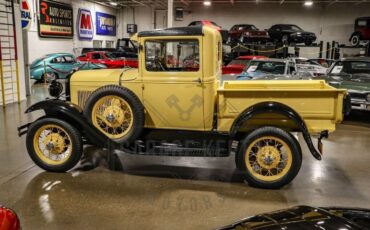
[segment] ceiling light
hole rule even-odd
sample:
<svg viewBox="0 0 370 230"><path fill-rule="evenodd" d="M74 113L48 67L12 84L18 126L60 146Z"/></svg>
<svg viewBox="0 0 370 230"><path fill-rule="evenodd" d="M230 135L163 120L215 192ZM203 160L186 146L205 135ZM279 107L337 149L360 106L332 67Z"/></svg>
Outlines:
<svg viewBox="0 0 370 230"><path fill-rule="evenodd" d="M204 1L203 4L205 6L210 6L211 5L211 1Z"/></svg>
<svg viewBox="0 0 370 230"><path fill-rule="evenodd" d="M119 4L116 2L109 2L109 4L113 6L117 6Z"/></svg>
<svg viewBox="0 0 370 230"><path fill-rule="evenodd" d="M310 1L305 1L304 4L304 6L309 7L313 5L313 1L312 1L308 0Z"/></svg>

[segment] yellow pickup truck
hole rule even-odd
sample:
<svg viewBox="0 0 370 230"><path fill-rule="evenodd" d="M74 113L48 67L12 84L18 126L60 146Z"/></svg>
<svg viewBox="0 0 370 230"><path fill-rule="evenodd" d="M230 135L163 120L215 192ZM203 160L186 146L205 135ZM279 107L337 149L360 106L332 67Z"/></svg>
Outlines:
<svg viewBox="0 0 370 230"><path fill-rule="evenodd" d="M132 37L139 45L139 69L114 69L79 71L72 75L66 85L66 100L60 100L61 84L53 81L49 88L50 94L58 98L40 102L28 108L26 113L41 109L45 111L45 116L32 123L19 127L19 135L27 133L26 144L30 156L38 166L49 171L60 172L68 170L75 166L81 157L84 143L91 144L104 148L119 149L133 154L179 156L224 157L235 151L236 168L245 172L246 179L250 185L263 188L278 188L290 182L299 172L302 160L301 146L291 132L301 132L310 151L316 159L321 159L321 140L334 130L337 123L341 122L348 99L345 90L336 89L321 81L223 81L221 74L222 41L219 32L210 27L195 27L173 28L141 32ZM318 151L312 142L311 135L318 135L319 145Z"/></svg>

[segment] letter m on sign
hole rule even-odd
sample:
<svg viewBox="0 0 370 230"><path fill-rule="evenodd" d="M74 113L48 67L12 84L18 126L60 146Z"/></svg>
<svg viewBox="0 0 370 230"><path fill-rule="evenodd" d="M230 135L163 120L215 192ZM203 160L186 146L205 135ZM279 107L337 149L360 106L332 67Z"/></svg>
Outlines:
<svg viewBox="0 0 370 230"><path fill-rule="evenodd" d="M86 14L82 13L81 16L81 29L87 29L91 30L92 29L91 16L90 14Z"/></svg>
<svg viewBox="0 0 370 230"><path fill-rule="evenodd" d="M78 18L78 35L80 40L89 40L93 39L93 25L92 18L90 10L83 9L79 9Z"/></svg>

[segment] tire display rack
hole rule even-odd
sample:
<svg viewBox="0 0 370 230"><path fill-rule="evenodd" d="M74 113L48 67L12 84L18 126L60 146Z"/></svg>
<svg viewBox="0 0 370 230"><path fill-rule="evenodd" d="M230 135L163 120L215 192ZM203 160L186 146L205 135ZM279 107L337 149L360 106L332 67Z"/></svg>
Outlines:
<svg viewBox="0 0 370 230"><path fill-rule="evenodd" d="M0 103L4 108L6 104L14 102L20 102L20 86L19 81L18 58L17 54L16 33L15 22L14 5L13 1L9 0L0 0L0 79L1 77L0 92L1 96L0 99Z"/></svg>

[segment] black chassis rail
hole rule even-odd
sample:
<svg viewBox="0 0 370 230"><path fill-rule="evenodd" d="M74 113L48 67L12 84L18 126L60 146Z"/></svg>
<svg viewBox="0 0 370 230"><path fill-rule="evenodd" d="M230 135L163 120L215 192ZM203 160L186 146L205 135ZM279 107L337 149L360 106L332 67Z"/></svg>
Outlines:
<svg viewBox="0 0 370 230"><path fill-rule="evenodd" d="M78 127L83 136L87 139L88 142L93 144L96 146L104 148L118 149L122 150L129 146L121 145L112 141L87 121L85 117L82 113L82 109L78 106L70 102L57 99L49 99L37 103L28 108L24 113L29 113L38 110L44 110L45 114L45 117L51 117L64 120ZM276 102L264 102L251 107L246 110L235 120L230 133L230 139L232 139L236 134L238 130L245 121L252 118L253 116L264 113L275 113L284 115L295 122L302 133L304 138L311 153L316 159L321 160L322 153L322 147L321 138L328 138L328 132L326 131L321 132L318 141L318 151L314 146L307 128L302 118L293 110L287 106ZM18 135L20 136L26 134L28 130L28 127L33 123L29 123L18 127Z"/></svg>

